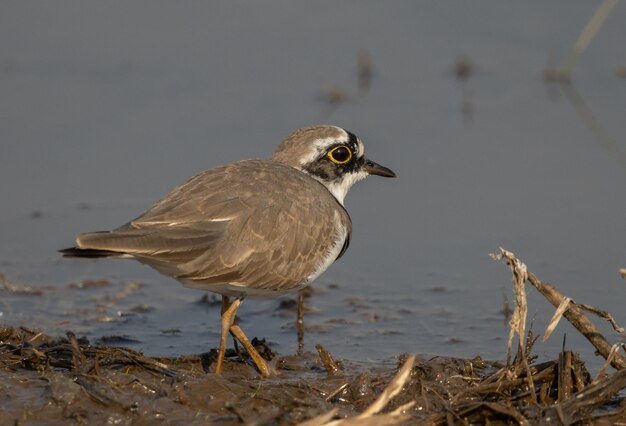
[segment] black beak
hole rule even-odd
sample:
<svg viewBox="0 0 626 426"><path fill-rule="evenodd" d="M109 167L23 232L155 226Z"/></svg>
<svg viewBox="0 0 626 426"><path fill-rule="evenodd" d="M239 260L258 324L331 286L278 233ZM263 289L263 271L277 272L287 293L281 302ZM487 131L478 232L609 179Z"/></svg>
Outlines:
<svg viewBox="0 0 626 426"><path fill-rule="evenodd" d="M376 175L384 177L396 177L396 174L392 170L388 168L378 164L370 160L366 160L365 163L365 167L364 167L368 174L372 175Z"/></svg>

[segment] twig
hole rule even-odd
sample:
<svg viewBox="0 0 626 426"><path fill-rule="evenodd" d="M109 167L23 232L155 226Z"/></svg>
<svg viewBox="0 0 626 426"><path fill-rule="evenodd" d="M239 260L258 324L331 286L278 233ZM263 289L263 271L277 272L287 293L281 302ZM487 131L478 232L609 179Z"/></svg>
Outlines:
<svg viewBox="0 0 626 426"><path fill-rule="evenodd" d="M72 368L75 373L81 374L85 369L85 365L87 360L81 349L76 337L74 333L70 332L67 332L67 337L70 344L71 349L72 353Z"/></svg>
<svg viewBox="0 0 626 426"><path fill-rule="evenodd" d="M415 360L415 356L410 356L406 361L394 378L384 390L374 403L373 403L361 414L356 417L362 418L371 416L381 411L389 402L394 397L402 390L402 388L410 376L411 371Z"/></svg>
<svg viewBox="0 0 626 426"><path fill-rule="evenodd" d="M459 399L462 397L473 394L485 394L502 392L523 385L526 380L525 378L514 378L516 379L505 380L497 382L484 383L472 388L469 388L462 391L454 396L451 402L454 403L461 400ZM554 362L550 362L547 367L534 375L534 383L551 382L554 377Z"/></svg>
<svg viewBox="0 0 626 426"><path fill-rule="evenodd" d="M495 260L505 259L512 272L513 287L515 295L515 302L514 311L510 323L509 335L507 345L507 365L509 365L511 360L511 350L514 334L518 333L518 356L520 360L523 356L523 352L525 333L525 328L527 313L527 302L524 284L527 279L527 269L526 265L518 260L512 253L500 248L501 253L489 255Z"/></svg>
<svg viewBox="0 0 626 426"><path fill-rule="evenodd" d="M589 413L596 407L605 403L614 395L626 387L626 370L621 370L596 383L591 385L575 394L570 398L562 403L556 404L555 408L560 408L563 412L568 413L571 422L576 422L577 418Z"/></svg>
<svg viewBox="0 0 626 426"><path fill-rule="evenodd" d="M387 386L380 395L364 412L357 416L333 421L330 421L337 412L336 408L328 412L307 421L299 424L300 426L373 426L394 425L405 421L407 417L406 411L414 405L414 400L399 407L390 413L382 414L378 414L402 389L409 378L416 358L410 355L396 375Z"/></svg>
<svg viewBox="0 0 626 426"><path fill-rule="evenodd" d="M392 417L399 416L403 414L408 410L413 407L416 403L416 401L411 401L407 403L400 406L393 411L389 413Z"/></svg>
<svg viewBox="0 0 626 426"><path fill-rule="evenodd" d="M624 343L617 343L612 346L611 350L607 359L591 383L592 385L600 382L604 377L608 368L608 367L620 348L624 347Z"/></svg>
<svg viewBox="0 0 626 426"><path fill-rule="evenodd" d="M564 313L567 309L571 301L570 297L566 297L559 305L552 318L548 326L547 327L543 337L543 341L545 342L553 332Z"/></svg>
<svg viewBox="0 0 626 426"><path fill-rule="evenodd" d="M321 344L318 344L315 346L317 350L321 360L329 375L333 375L341 371L341 369L337 363L334 360L332 356Z"/></svg>
<svg viewBox="0 0 626 426"><path fill-rule="evenodd" d="M616 322L610 313L606 311L584 304L577 304L580 308L595 314L599 317L609 322L616 332L620 333L624 333L624 328L618 326Z"/></svg>
<svg viewBox="0 0 626 426"><path fill-rule="evenodd" d="M611 346L597 328L583 312L581 308L575 303L571 303L568 308L564 313L565 318L580 332L588 339L597 350L597 352L607 360L611 350ZM530 283L555 307L559 306L565 296L553 287L538 280L533 274L529 272L528 277ZM622 369L626 368L626 359L617 353L610 364L616 369Z"/></svg>
<svg viewBox="0 0 626 426"><path fill-rule="evenodd" d="M594 324L583 312L582 308L574 302L570 302L563 314L568 321L591 342L601 356L607 360L611 351L611 346ZM566 297L555 288L538 280L536 276L527 270L524 264L517 259L514 254L501 248L501 253L497 255L491 255L496 259L506 258L509 265L513 271L514 281L518 280L518 276L523 272L528 280L553 306L558 307L563 303ZM611 361L611 365L616 369L622 369L626 368L626 358L616 353ZM521 270L516 269L519 264L525 267Z"/></svg>
<svg viewBox="0 0 626 426"><path fill-rule="evenodd" d="M530 424L526 418L513 407L507 407L501 404L492 402L486 402L482 401L484 402L473 403L468 407L462 411L458 413L462 418L466 418L470 413L482 408L486 408L496 413L504 415L513 419L518 422L522 426Z"/></svg>
<svg viewBox="0 0 626 426"><path fill-rule="evenodd" d="M557 400L560 402L567 400L571 395L573 389L572 370L572 353L569 351L562 351L559 355L559 364L558 362L559 369L558 376Z"/></svg>
<svg viewBox="0 0 626 426"><path fill-rule="evenodd" d="M333 401L331 400L349 386L349 382L345 382L340 386L329 394L325 399L328 402Z"/></svg>
<svg viewBox="0 0 626 426"><path fill-rule="evenodd" d="M590 107L576 89L575 86L568 81L559 81L559 86L574 108L576 112L582 120L596 136L597 141L601 143L602 147L610 157L619 163L622 168L626 167L626 153L623 152L618 142L604 127L600 121L595 115Z"/></svg>
<svg viewBox="0 0 626 426"><path fill-rule="evenodd" d="M526 320L528 307L525 287L525 283L528 277L527 266L511 253L500 247L501 253L491 255L496 261L505 258L512 272L512 278L515 297L515 306L512 318L510 322L510 328L507 346L507 364L510 364L511 349L511 345L514 333L518 333L518 350L517 359L522 368L526 370L529 387L534 402L536 403L537 399L532 375L528 363L528 359L524 344ZM514 375L518 375L519 370L516 367Z"/></svg>
<svg viewBox="0 0 626 426"><path fill-rule="evenodd" d="M73 377L73 381L82 388L93 401L107 407L115 406L127 410L131 408L119 401L106 395L98 390L95 386L88 381L86 375L79 374Z"/></svg>
<svg viewBox="0 0 626 426"><path fill-rule="evenodd" d="M613 8L617 4L618 0L604 0L589 20L587 24L579 36L565 62L559 71L559 74L565 79L569 79L572 70L579 58L589 45L595 36L598 30L600 29Z"/></svg>

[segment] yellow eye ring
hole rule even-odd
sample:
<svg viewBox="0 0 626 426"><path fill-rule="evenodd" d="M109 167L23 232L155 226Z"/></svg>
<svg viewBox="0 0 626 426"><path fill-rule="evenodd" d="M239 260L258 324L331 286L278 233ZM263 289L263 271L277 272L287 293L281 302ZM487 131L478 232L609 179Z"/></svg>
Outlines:
<svg viewBox="0 0 626 426"><path fill-rule="evenodd" d="M342 165L347 163L351 160L352 156L352 151L348 147L341 145L343 146L338 146L332 149L328 152L328 156L330 160L336 164Z"/></svg>

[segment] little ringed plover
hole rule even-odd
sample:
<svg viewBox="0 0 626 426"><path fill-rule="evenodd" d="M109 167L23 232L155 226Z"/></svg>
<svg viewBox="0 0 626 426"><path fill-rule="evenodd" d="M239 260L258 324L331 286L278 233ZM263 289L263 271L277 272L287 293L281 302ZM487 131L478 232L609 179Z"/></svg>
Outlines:
<svg viewBox="0 0 626 426"><path fill-rule="evenodd" d="M111 231L84 233L77 237L76 246L60 251L67 257L105 257L134 258L179 281L185 286L222 294L222 328L216 372L221 375L228 332L241 342L263 375L270 376L270 367L254 348L237 323L235 314L244 298L272 297L302 289L313 281L344 253L350 242L351 220L343 204L345 196L352 185L370 175L395 177L394 172L365 158L363 142L350 132L335 126L321 125L298 130L287 136L269 160L245 160L231 163L197 174L173 190L137 218Z"/></svg>

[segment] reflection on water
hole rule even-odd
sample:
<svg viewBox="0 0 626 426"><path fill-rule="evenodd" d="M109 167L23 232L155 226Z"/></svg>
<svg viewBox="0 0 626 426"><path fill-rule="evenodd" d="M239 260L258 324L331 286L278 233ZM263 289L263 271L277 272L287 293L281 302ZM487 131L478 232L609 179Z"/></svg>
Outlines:
<svg viewBox="0 0 626 426"><path fill-rule="evenodd" d="M199 292L185 288L139 264L125 261L80 261L61 259L55 250L71 245L73 236L82 231L112 228L137 215L164 193L198 171L241 158L267 157L290 130L322 120L350 129L366 141L369 156L399 173L393 182L370 179L355 186L346 202L355 231L349 252L313 285L317 291L308 301L306 346L320 342L337 357L389 359L401 351L503 359L506 341L503 296L511 300L508 270L487 257L501 246L514 251L539 278L553 284L570 297L611 311L623 326L624 283L617 272L626 265L623 240L626 233L624 183L626 176L623 114L626 86L613 73L623 54L613 41L625 39L626 8L616 7L577 64L571 86L559 85L565 96L548 97L540 75L549 55L563 56L593 12L593 4L564 2L506 5L490 0L466 5L443 1L432 4L363 4L358 8L327 2L311 6L268 2L246 5L177 5L135 2L123 9L78 3L63 8L43 2L35 9L16 3L4 8L0 41L0 181L0 270L8 283L0 292L0 321L62 334L69 329L94 339L118 338L153 355L201 352L217 344L219 308ZM245 302L240 317L250 335L265 337L283 353L295 350L294 314L279 300ZM548 343L536 346L539 353L553 357L567 332L567 344L593 358L592 351L570 326L561 323ZM529 303L536 333L542 333L554 309L531 291ZM449 70L465 54L475 70L462 82Z"/></svg>

